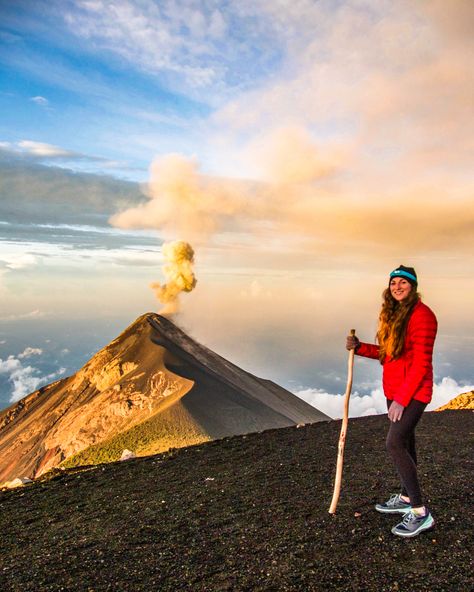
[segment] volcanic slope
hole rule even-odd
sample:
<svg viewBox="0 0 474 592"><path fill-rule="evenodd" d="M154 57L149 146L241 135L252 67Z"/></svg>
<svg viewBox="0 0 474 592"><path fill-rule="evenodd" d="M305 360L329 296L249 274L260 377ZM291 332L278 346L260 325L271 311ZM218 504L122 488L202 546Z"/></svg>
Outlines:
<svg viewBox="0 0 474 592"><path fill-rule="evenodd" d="M70 465L117 460L125 447L141 456L226 436L303 423L330 420L327 416L276 384L253 376L196 342L167 318L149 313L139 318L118 337L100 351L75 375L41 388L0 413L0 483L16 477L36 477L65 461Z"/></svg>
<svg viewBox="0 0 474 592"><path fill-rule="evenodd" d="M474 391L470 391L472 392L463 393L452 399L446 404L435 410L438 411L442 411L450 409L458 409L456 410L465 409L469 409L474 410Z"/></svg>
<svg viewBox="0 0 474 592"><path fill-rule="evenodd" d="M336 515L329 515L341 421L331 421L237 436L134 460L55 472L17 490L0 492L0 579L2 592L86 591L159 592L263 592L361 591L368 592L467 592L474 589L472 562L472 441L474 417L471 411L425 412L417 428L418 465L425 499L436 520L436 528L408 541L393 536L389 530L402 517L378 514L372 506L398 489L398 479L383 447L389 420L386 415L350 419L346 441L342 490Z"/></svg>

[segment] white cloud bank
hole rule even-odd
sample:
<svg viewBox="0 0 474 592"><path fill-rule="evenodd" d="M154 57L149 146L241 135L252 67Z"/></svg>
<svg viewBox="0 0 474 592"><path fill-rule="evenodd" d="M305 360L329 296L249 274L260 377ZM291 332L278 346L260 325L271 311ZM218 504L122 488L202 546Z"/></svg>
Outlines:
<svg viewBox="0 0 474 592"><path fill-rule="evenodd" d="M30 357L34 355L40 355L44 352L43 351L42 349L38 348L27 347L23 352L18 355L18 358L22 359Z"/></svg>
<svg viewBox="0 0 474 592"><path fill-rule="evenodd" d="M10 398L11 403L18 401L41 386L48 383L62 375L67 369L61 368L57 371L43 376L38 369L30 365L24 366L22 360L33 355L42 355L42 349L28 347L17 357L11 355L5 360L0 359L0 374L5 374L13 387Z"/></svg>
<svg viewBox="0 0 474 592"><path fill-rule="evenodd" d="M308 403L329 416L334 419L341 419L343 414L344 398L344 394L330 394L321 389L308 388L300 390L294 393ZM381 390L377 388L372 390L369 395L361 395L356 391L351 395L349 407L349 417L359 417L387 413L385 398ZM467 384L459 383L455 380L449 377L443 377L440 382L434 385L432 402L427 406L427 411L432 411L445 404L460 394L474 390L474 384Z"/></svg>

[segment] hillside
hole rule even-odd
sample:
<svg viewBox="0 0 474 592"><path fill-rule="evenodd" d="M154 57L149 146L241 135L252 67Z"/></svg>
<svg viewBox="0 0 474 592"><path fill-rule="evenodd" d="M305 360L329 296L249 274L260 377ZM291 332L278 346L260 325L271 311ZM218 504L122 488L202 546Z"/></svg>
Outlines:
<svg viewBox="0 0 474 592"><path fill-rule="evenodd" d="M119 336L95 355L74 375L41 388L0 413L0 483L19 477L36 477L66 461L70 465L118 460L124 448L129 448L139 455L145 455L227 436L310 422L329 420L327 416L280 386L246 372L194 340L167 318L149 312L140 317Z"/></svg>
<svg viewBox="0 0 474 592"><path fill-rule="evenodd" d="M412 540L395 539L389 529L398 518L375 513L373 504L397 489L397 479L383 449L388 416L374 416L350 420L346 444L343 488L336 516L327 512L331 500L340 422L321 422L299 428L291 427L215 441L155 456L101 466L57 472L57 476L16 490L0 492L1 547L0 576L4 592L82 591L159 592L279 591L464 592L473 589L472 562L472 467L472 437L474 416L469 410L425 414L417 430L420 473L429 506L437 520L437 528Z"/></svg>
<svg viewBox="0 0 474 592"><path fill-rule="evenodd" d="M454 410L469 409L474 410L474 391L469 392L461 394L451 400L446 404L435 410L437 411L442 411L451 409Z"/></svg>

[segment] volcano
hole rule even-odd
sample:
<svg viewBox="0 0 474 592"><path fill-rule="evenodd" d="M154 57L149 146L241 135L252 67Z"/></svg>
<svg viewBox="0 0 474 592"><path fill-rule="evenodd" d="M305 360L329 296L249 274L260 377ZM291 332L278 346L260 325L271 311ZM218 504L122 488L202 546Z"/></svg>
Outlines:
<svg viewBox="0 0 474 592"><path fill-rule="evenodd" d="M34 478L61 464L71 466L113 461L119 459L124 449L131 449L138 457L229 436L331 419L277 384L248 373L194 340L168 318L150 312L140 317L119 336L95 355L75 374L39 389L0 413L0 483L16 477Z"/></svg>

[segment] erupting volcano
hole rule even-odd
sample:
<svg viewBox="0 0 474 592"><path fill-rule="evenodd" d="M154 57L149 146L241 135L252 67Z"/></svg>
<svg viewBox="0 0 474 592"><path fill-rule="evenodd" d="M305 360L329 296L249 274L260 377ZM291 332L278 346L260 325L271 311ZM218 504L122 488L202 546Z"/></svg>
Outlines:
<svg viewBox="0 0 474 592"><path fill-rule="evenodd" d="M126 447L139 455L145 455L233 435L331 419L324 414L273 382L261 379L241 369L195 341L165 316L149 313L140 317L118 337L100 351L76 374L39 389L0 413L0 483L16 477L36 477L64 462L69 465L88 464L118 460Z"/></svg>

